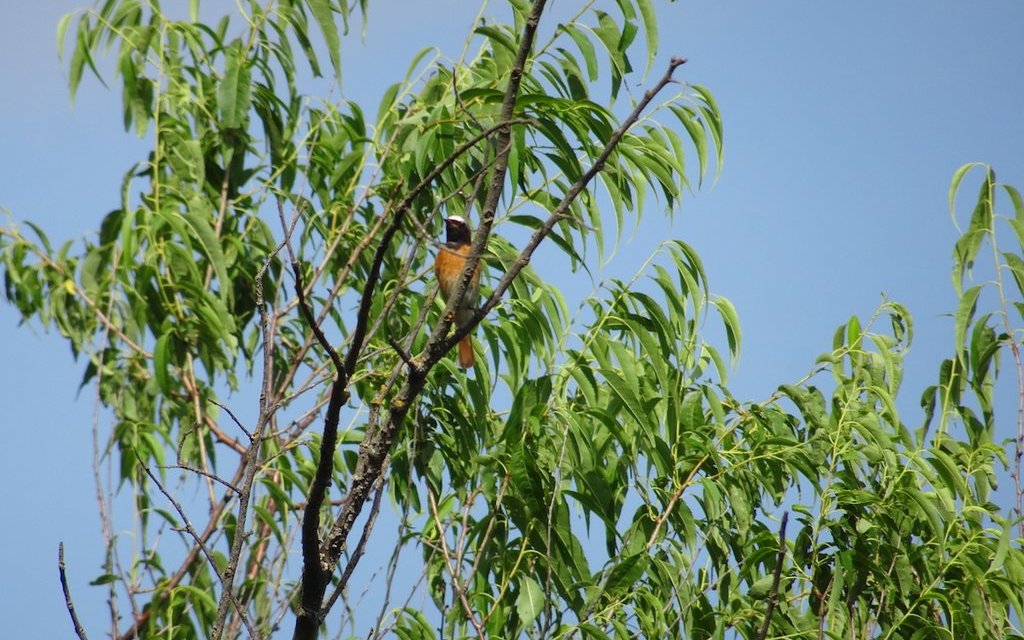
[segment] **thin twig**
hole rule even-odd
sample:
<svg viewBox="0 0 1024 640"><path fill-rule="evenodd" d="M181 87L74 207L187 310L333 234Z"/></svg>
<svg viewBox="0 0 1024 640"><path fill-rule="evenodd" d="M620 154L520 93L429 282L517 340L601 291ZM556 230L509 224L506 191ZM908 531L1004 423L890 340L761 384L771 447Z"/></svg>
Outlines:
<svg viewBox="0 0 1024 640"><path fill-rule="evenodd" d="M496 495L494 505L491 509L491 516L487 526L485 532L478 545L478 549L486 549L493 532L497 518L495 515L499 510L501 505L511 477L510 473L506 472L501 485ZM467 579L471 579L476 573L483 558L484 554L478 553L475 558Z"/></svg>
<svg viewBox="0 0 1024 640"><path fill-rule="evenodd" d="M59 543L58 564L60 581L64 595L66 607L69 613L77 636L82 640L88 640L86 632L77 615L72 598L66 575L63 540Z"/></svg>
<svg viewBox="0 0 1024 640"><path fill-rule="evenodd" d="M238 428L246 434L250 441L252 440L252 435L244 426L240 421L227 406L213 399L207 401L226 412Z"/></svg>
<svg viewBox="0 0 1024 640"><path fill-rule="evenodd" d="M283 243L277 245L264 261L256 275L254 284L256 308L258 309L263 347L263 370L259 400L259 414L253 436L253 442L247 454L243 457L242 474L236 519L236 534L233 538L230 553L224 569L225 580L211 632L212 640L221 640L228 607L235 601L233 590L234 579L240 561L248 518L249 503L252 489L259 466L260 453L264 430L271 421L276 405L271 400L273 393L273 364L275 349L276 322L272 321L266 307L264 292L264 280L266 272L283 247Z"/></svg>
<svg viewBox="0 0 1024 640"><path fill-rule="evenodd" d="M181 376L182 383L191 401L195 423L197 425L205 421L203 409L201 405L201 395L195 373L194 360L191 353L186 353L186 363ZM197 430L192 430L195 434L201 461L204 468L209 465L209 457L206 447L205 439L198 434ZM206 483L211 511L217 502L213 482L207 477ZM178 455L179 462L181 457L181 446L179 446ZM185 444L183 439L181 445Z"/></svg>
<svg viewBox="0 0 1024 640"><path fill-rule="evenodd" d="M258 575L264 561L269 543L270 529L270 525L266 520L261 524L255 551L251 556L249 570L247 573L247 579L254 580ZM276 470L271 473L270 481L276 484L280 484L281 480L281 474L280 470ZM268 513L272 515L277 511L276 501L272 501L267 507Z"/></svg>
<svg viewBox="0 0 1024 640"><path fill-rule="evenodd" d="M385 486L382 476L378 483L374 498L369 515L358 542L346 566L336 587L324 606L325 612L331 609L340 595L345 591L352 574L365 551L366 544L373 529L380 509L381 500Z"/></svg>
<svg viewBox="0 0 1024 640"><path fill-rule="evenodd" d="M415 369L417 366L408 352L403 348L399 342L388 335L387 342L398 355L401 360L411 369Z"/></svg>
<svg viewBox="0 0 1024 640"><path fill-rule="evenodd" d="M778 550L771 589L769 593L767 608L762 626L755 640L765 640L769 629L772 616L778 600L778 593L782 569L785 559L787 547L785 531L788 521L788 512L784 512L780 523Z"/></svg>
<svg viewBox="0 0 1024 640"><path fill-rule="evenodd" d="M177 469L187 471L201 475L226 487L232 491L237 495L241 496L241 491L229 481L213 473L184 464L179 463L174 465L158 465L158 468L165 469Z"/></svg>
<svg viewBox="0 0 1024 640"><path fill-rule="evenodd" d="M237 440L227 435L205 411L203 417L203 421L217 441L227 446L239 454L243 456L248 452L247 448ZM251 436L246 430L246 434L250 437L251 442Z"/></svg>
<svg viewBox="0 0 1024 640"><path fill-rule="evenodd" d="M200 536L191 524L182 506L166 489L157 477L149 468L137 451L136 456L140 465L152 482L156 485L158 489L173 506L181 519L186 531L193 539L207 560L211 569L219 579L238 615L242 620L252 639L261 637L252 626L245 614L244 609L231 590L227 580L226 573L221 571L213 556ZM245 537L240 529L236 529L236 537Z"/></svg>
<svg viewBox="0 0 1024 640"><path fill-rule="evenodd" d="M176 587L188 574L201 552L199 544L194 544L175 573L161 585L162 589L157 596L164 596ZM216 532L220 530L219 523L220 517L229 504L234 492L227 491L222 497L216 508L210 515L210 519L206 527L199 537L204 543ZM131 627L125 632L117 636L117 640L130 640L137 638L141 629L149 619L151 613L154 609L150 607L135 616ZM244 464L239 466L232 481L233 485L242 478Z"/></svg>
<svg viewBox="0 0 1024 640"><path fill-rule="evenodd" d="M391 592L394 585L394 580L403 547L403 541L408 529L408 516L407 512L402 515L398 528L398 535L389 560L385 576L384 591L376 621L373 627L375 633L371 633L370 638L376 638L383 625L384 618L390 609ZM429 565L429 558L427 558L423 565Z"/></svg>
<svg viewBox="0 0 1024 640"><path fill-rule="evenodd" d="M101 334L97 358L95 392L92 416L92 470L102 535L107 551L104 563L105 573L114 574L114 559L111 551L113 547L112 515L109 508L112 498L108 501L104 494L104 486L101 475L101 458L99 442L99 430L100 414L103 403L103 383L107 348L109 344L109 328L105 327ZM117 637L120 616L117 607L116 582L109 582L107 599L111 622L111 637ZM120 251L115 250L114 269L120 257ZM108 458L108 481L106 486L113 486L109 476L110 466ZM113 304L112 296L107 308L109 313Z"/></svg>
<svg viewBox="0 0 1024 640"><path fill-rule="evenodd" d="M285 223L283 204L279 199L278 204L278 211L282 224L285 228L285 237L284 244L286 248L295 280L294 289L297 297L299 309L314 335L317 341L328 353L336 369L340 371L342 367L341 359L337 352L327 339L313 315L312 310L306 299L301 266L298 261L291 244L291 237L290 232Z"/></svg>
<svg viewBox="0 0 1024 640"><path fill-rule="evenodd" d="M452 561L452 554L447 545L446 532L439 518L437 506L432 489L428 486L427 494L430 508L430 512L438 532L438 539L448 571L451 576L453 589L467 618L474 628L479 640L485 640L483 629L466 596L465 590L458 577L458 570Z"/></svg>

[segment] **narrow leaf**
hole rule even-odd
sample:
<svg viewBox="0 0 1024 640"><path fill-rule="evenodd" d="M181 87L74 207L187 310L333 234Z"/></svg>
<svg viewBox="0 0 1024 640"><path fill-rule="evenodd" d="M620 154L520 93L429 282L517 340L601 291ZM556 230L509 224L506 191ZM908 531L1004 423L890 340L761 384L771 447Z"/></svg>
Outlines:
<svg viewBox="0 0 1024 640"><path fill-rule="evenodd" d="M329 0L306 0L323 34L334 71L336 77L340 78L341 71L340 54L340 38Z"/></svg>

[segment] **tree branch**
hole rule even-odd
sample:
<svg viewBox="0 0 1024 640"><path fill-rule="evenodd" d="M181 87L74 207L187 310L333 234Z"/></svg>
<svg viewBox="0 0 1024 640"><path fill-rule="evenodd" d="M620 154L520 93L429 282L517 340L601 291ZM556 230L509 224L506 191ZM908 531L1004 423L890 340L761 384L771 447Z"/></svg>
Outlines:
<svg viewBox="0 0 1024 640"><path fill-rule="evenodd" d="M251 441L253 437L252 435L239 420L230 409L229 407L213 399L207 401L225 411L235 424L249 439ZM244 453L244 451L239 451L240 453Z"/></svg>
<svg viewBox="0 0 1024 640"><path fill-rule="evenodd" d="M756 640L765 640L768 632L773 613L777 603L782 567L785 560L787 546L785 533L788 521L788 512L784 512L781 521L779 533L779 543L772 585L769 595L767 608L764 620Z"/></svg>
<svg viewBox="0 0 1024 640"><path fill-rule="evenodd" d="M72 598L66 576L63 541L62 540L59 544L58 562L59 576L62 588L64 594L66 607L69 613L77 636L82 640L88 640L88 636L77 615Z"/></svg>
<svg viewBox="0 0 1024 640"><path fill-rule="evenodd" d="M537 26L546 1L536 0L524 25L523 34L503 101L499 124L487 131L498 130L497 151L493 166L494 173L481 216L481 224L475 233L470 257L450 300L428 343L427 360L421 368L410 371L403 387L392 401L387 417L379 430L366 436L360 446L359 456L344 505L326 540L324 553L329 573L335 568L348 535L364 505L373 484L383 471L384 462L411 403L422 390L430 369L446 352L439 347L450 326L454 310L464 296L473 270L487 241L494 217L494 212L503 189L510 147L511 123L524 69L534 42Z"/></svg>
<svg viewBox="0 0 1024 640"><path fill-rule="evenodd" d="M356 323L344 361L339 363L336 353L331 358L338 373L331 390L321 443L320 458L310 490L308 503L304 513L301 533L303 558L302 595L293 638L297 639L314 639L325 611L320 611L328 582L340 556L343 539L329 537L324 546L319 543L319 517L333 473L333 459L337 444L337 433L341 408L348 399L347 387L362 351L369 324L369 314L382 265L394 236L402 224L414 201L452 164L481 141L497 132L507 147L511 123L509 118L470 138L430 171L393 209L394 213L379 241L362 291ZM333 349L327 343L304 299L299 280L296 281L303 316L323 346L331 353ZM377 471L359 494L359 510L364 504L370 488L379 476L384 456L390 449L390 444L376 463ZM297 278L301 278L295 262L292 263ZM291 250L287 237L285 244Z"/></svg>
<svg viewBox="0 0 1024 640"><path fill-rule="evenodd" d="M276 347L274 338L277 323L272 322L266 307L264 292L264 274L285 244L281 242L267 257L255 278L255 301L259 314L263 351L263 370L259 400L259 414L252 437L252 444L241 463L242 479L239 485L240 492L236 523L236 534L233 538L229 557L223 572L224 584L211 634L212 640L221 640L228 607L235 601L233 583L241 557L251 493L259 463L260 453L265 428L272 420L274 403L272 403L273 361Z"/></svg>
<svg viewBox="0 0 1024 640"><path fill-rule="evenodd" d="M182 581L201 554L200 546L197 542L190 550L176 572L162 585L158 595L164 595L175 588ZM235 494L233 491L226 491L217 505L210 515L210 519L207 526L199 536L199 539L205 543L219 528L218 524L221 516ZM117 636L117 640L131 640L138 637L140 631L148 620L151 608L144 611L136 617L129 629ZM243 459L230 483L233 486L242 479L245 466Z"/></svg>
<svg viewBox="0 0 1024 640"><path fill-rule="evenodd" d="M330 610L336 601L345 590L353 572L365 551L366 544L375 524L379 511L385 484L382 476L378 482L369 516L358 542L349 561L346 566L336 587L324 606L324 613Z"/></svg>
<svg viewBox="0 0 1024 640"><path fill-rule="evenodd" d="M244 624L251 637L257 639L261 637L251 625L241 604L234 595L233 590L228 578L233 569L230 563L223 572L218 566L213 556L199 535L191 524L181 504L171 496L160 481L136 451L137 460L147 475L172 505L181 519L187 533L191 536L206 558L210 567L218 578L236 612ZM242 530L236 527L236 537L244 537Z"/></svg>
<svg viewBox="0 0 1024 640"><path fill-rule="evenodd" d="M591 167L571 187L540 228L533 233L529 241L517 259L501 279L489 298L477 310L470 321L458 328L439 345L440 352L445 353L460 340L471 332L486 314L496 306L501 297L521 271L529 262L536 249L552 230L578 196L603 169L605 163L624 135L635 123L641 114L657 94L673 81L673 74L678 67L686 63L686 58L673 57L666 72L655 86L646 91L641 99L620 126L612 135ZM484 247L478 246L474 238L473 252L478 255ZM472 257L467 263L475 261ZM468 277L463 279L468 284Z"/></svg>
<svg viewBox="0 0 1024 640"><path fill-rule="evenodd" d="M473 610L466 596L466 591L458 576L457 564L453 562L453 554L448 547L446 537L446 531L440 520L436 502L432 489L428 487L427 493L431 515L438 532L438 539L444 559L446 568L451 576L453 590L460 603L464 614L473 627L479 640L485 640L483 627Z"/></svg>
<svg viewBox="0 0 1024 640"><path fill-rule="evenodd" d="M213 473L184 464L179 463L174 465L158 465L162 469L177 469L194 473L216 482L226 487L232 491L237 495L241 496L241 491L229 481Z"/></svg>
<svg viewBox="0 0 1024 640"><path fill-rule="evenodd" d="M282 225L285 229L285 245L295 281L294 288L297 297L299 310L320 345L328 354L336 369L340 371L342 367L342 362L337 352L327 339L313 314L312 310L305 296L305 287L301 267L291 245L291 231L285 223L283 205L278 199L278 210Z"/></svg>

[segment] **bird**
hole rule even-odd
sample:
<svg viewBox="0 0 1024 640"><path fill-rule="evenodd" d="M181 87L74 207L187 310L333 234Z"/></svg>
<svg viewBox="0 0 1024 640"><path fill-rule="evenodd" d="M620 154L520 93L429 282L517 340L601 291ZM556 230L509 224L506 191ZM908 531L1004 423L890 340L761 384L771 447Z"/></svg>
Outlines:
<svg viewBox="0 0 1024 640"><path fill-rule="evenodd" d="M446 242L440 247L435 262L435 273L441 294L446 302L452 296L470 253L471 245L471 230L465 219L454 214L445 220ZM480 266L478 261L467 290L456 312L454 322L457 329L465 326L472 318L478 294L480 275ZM472 368L475 361L471 335L465 335L458 344L458 363L463 368Z"/></svg>

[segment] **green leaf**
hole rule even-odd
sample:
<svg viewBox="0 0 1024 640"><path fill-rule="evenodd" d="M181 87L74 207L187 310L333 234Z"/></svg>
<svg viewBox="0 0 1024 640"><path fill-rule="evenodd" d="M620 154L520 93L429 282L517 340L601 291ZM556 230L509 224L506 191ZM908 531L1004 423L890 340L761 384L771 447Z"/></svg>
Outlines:
<svg viewBox="0 0 1024 640"><path fill-rule="evenodd" d="M584 59L587 71L589 81L593 82L597 80L598 74L598 67L595 50L592 42L583 32L573 25L562 25L562 27L578 47Z"/></svg>
<svg viewBox="0 0 1024 640"><path fill-rule="evenodd" d="M1000 571L1003 566L1010 548L1012 533L1014 528L1012 520L1007 520L1002 527L1002 531L990 564L986 573L989 575Z"/></svg>
<svg viewBox="0 0 1024 640"><path fill-rule="evenodd" d="M93 586L96 586L113 583L119 580L119 577L116 575L107 573L109 574L103 574L88 583Z"/></svg>
<svg viewBox="0 0 1024 640"><path fill-rule="evenodd" d="M955 222L955 201L962 181L966 174L972 169L976 167L985 167L984 163L972 162L964 165L957 169L954 173L948 193L948 206L951 217Z"/></svg>
<svg viewBox="0 0 1024 640"><path fill-rule="evenodd" d="M57 49L58 59L63 61L64 53L64 47L66 39L66 33L72 19L75 17L76 13L73 12L63 15L59 21L56 32L57 44Z"/></svg>
<svg viewBox="0 0 1024 640"><path fill-rule="evenodd" d="M931 452L931 456L927 460L934 468L940 477L944 482L945 487L949 489L954 495L967 498L969 494L966 483L963 478L960 470L952 458L945 452L934 447Z"/></svg>
<svg viewBox="0 0 1024 640"><path fill-rule="evenodd" d="M47 255L51 255L54 253L53 248L46 233L39 226L32 222L27 220L23 223L34 231Z"/></svg>
<svg viewBox="0 0 1024 640"><path fill-rule="evenodd" d="M543 610L545 599L545 594L539 583L529 576L520 574L517 578L520 587L518 596L516 600L516 610L524 627L529 627Z"/></svg>
<svg viewBox="0 0 1024 640"><path fill-rule="evenodd" d="M1024 199L1018 189L1011 185L1001 185L1004 191L1010 199L1014 210L1014 220L1024 220Z"/></svg>
<svg viewBox="0 0 1024 640"><path fill-rule="evenodd" d="M488 26L482 26L475 29L473 33L485 36L492 44L496 51L502 49L513 55L517 54L517 47L507 33L496 27Z"/></svg>
<svg viewBox="0 0 1024 640"><path fill-rule="evenodd" d="M322 32L336 78L340 79L341 73L341 53L339 32L334 20L334 14L329 0L306 0L319 27Z"/></svg>
<svg viewBox="0 0 1024 640"><path fill-rule="evenodd" d="M955 244L954 251L954 261L953 280L954 288L960 294L965 276L971 272L974 260L986 236L993 232L993 201L995 189L995 175L991 168L988 168L981 185L978 197L967 228ZM954 178L954 184L959 185L958 177L962 179L961 175ZM955 216L955 211L950 214Z"/></svg>
<svg viewBox="0 0 1024 640"><path fill-rule="evenodd" d="M1006 262L1006 266L1010 271L1013 278L1019 294L1024 297L1024 259L1014 253L1006 252L1002 254Z"/></svg>
<svg viewBox="0 0 1024 640"><path fill-rule="evenodd" d="M210 261L218 280L218 294L221 300L229 310L232 306L233 293L232 282L228 274L225 257L220 242L205 216L201 212L200 208L192 206L183 218L193 232L193 236L199 241L203 251Z"/></svg>
<svg viewBox="0 0 1024 640"><path fill-rule="evenodd" d="M988 375L993 356L999 351L1000 342L993 328L987 324L992 314L985 314L975 322L971 335L969 349L969 360L972 377L979 383L986 379Z"/></svg>
<svg viewBox="0 0 1024 640"><path fill-rule="evenodd" d="M960 298L955 318L955 330L954 335L957 352L967 346L966 341L967 328L970 324L976 310L977 305L977 301L982 289L981 285L975 285L968 289Z"/></svg>
<svg viewBox="0 0 1024 640"><path fill-rule="evenodd" d="M647 65L645 70L645 74L649 73L658 50L658 20L651 0L636 0L643 21L646 38L647 58Z"/></svg>
<svg viewBox="0 0 1024 640"><path fill-rule="evenodd" d="M741 326L735 308L729 300L723 297L716 296L711 301L722 317L726 332L730 353L730 359L734 367L738 363L739 359L742 339Z"/></svg>
<svg viewBox="0 0 1024 640"><path fill-rule="evenodd" d="M941 541L943 530L943 523L942 518L932 500L915 488L911 487L905 487L899 492L911 499L911 505L916 506L920 514L925 517L922 519L929 525L930 529L931 539L937 541Z"/></svg>
<svg viewBox="0 0 1024 640"><path fill-rule="evenodd" d="M154 348L154 373L159 388L165 393L169 393L171 389L168 376L169 359L168 361L168 346L170 337L170 333L163 333L158 339Z"/></svg>
<svg viewBox="0 0 1024 640"><path fill-rule="evenodd" d="M193 606L214 612L217 610L217 602L209 589L203 589L187 584L181 584L174 590L187 593L187 601Z"/></svg>
<svg viewBox="0 0 1024 640"><path fill-rule="evenodd" d="M699 96L704 105L699 110L714 142L716 154L716 173L721 173L723 160L723 129L720 112L716 101L710 90L700 85L690 85L691 89Z"/></svg>
<svg viewBox="0 0 1024 640"><path fill-rule="evenodd" d="M650 563L651 556L645 551L634 555L618 558L607 579L606 591L613 596L619 596L629 592L646 571Z"/></svg>
<svg viewBox="0 0 1024 640"><path fill-rule="evenodd" d="M594 12L598 19L598 26L593 28L594 32L605 49L612 72L612 80L611 95L613 99L617 97L622 81L622 76L630 70L628 60L620 47L622 34L616 21L606 12L594 9Z"/></svg>
<svg viewBox="0 0 1024 640"><path fill-rule="evenodd" d="M88 26L84 21L79 23L75 44L69 65L69 72L68 81L71 103L74 104L75 99L79 85L80 85L83 71L88 56L87 45L84 38L83 31Z"/></svg>
<svg viewBox="0 0 1024 640"><path fill-rule="evenodd" d="M217 87L217 104L222 126L226 128L239 128L244 127L251 102L251 81L249 69L240 39L236 41L227 49L226 58L226 67L224 75Z"/></svg>
<svg viewBox="0 0 1024 640"><path fill-rule="evenodd" d="M708 152L706 132L703 124L698 118L695 112L690 107L677 107L673 106L672 110L675 112L680 122L684 127L693 143L697 153L699 170L698 175L698 184L702 184L704 176L706 172L708 163Z"/></svg>

